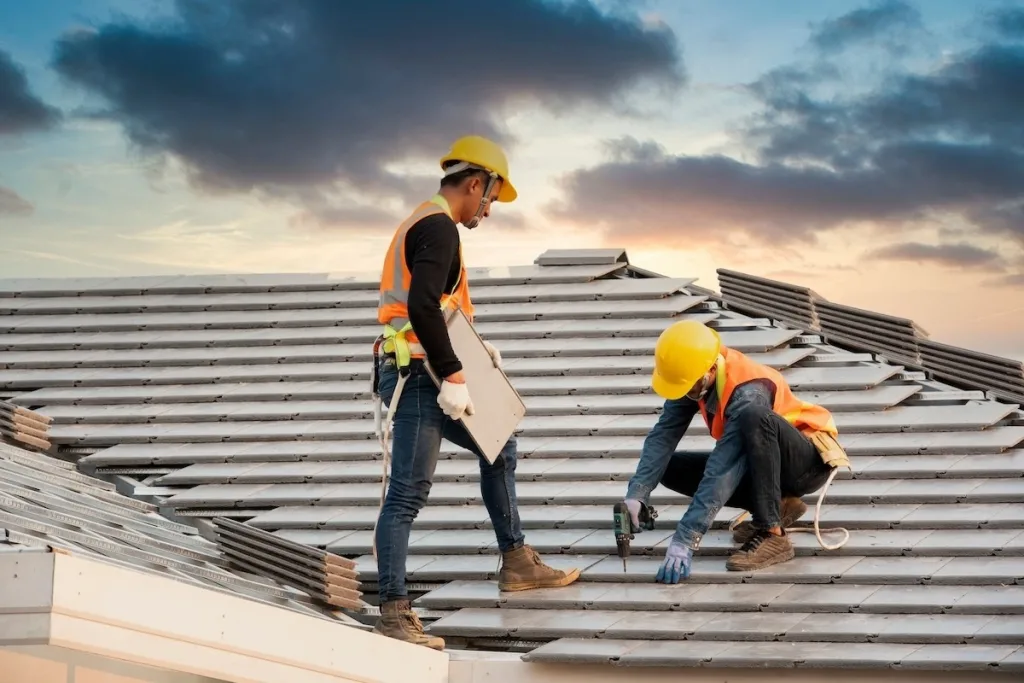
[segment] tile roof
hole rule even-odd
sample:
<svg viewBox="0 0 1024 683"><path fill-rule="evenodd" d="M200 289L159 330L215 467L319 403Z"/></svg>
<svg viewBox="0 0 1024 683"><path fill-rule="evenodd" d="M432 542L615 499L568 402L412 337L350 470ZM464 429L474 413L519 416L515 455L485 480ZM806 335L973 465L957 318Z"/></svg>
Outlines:
<svg viewBox="0 0 1024 683"><path fill-rule="evenodd" d="M57 549L212 589L315 616L339 619L351 625L360 625L346 615L322 609L312 602L308 593L269 579L261 572L244 572L232 566L222 544L204 538L195 527L170 520L159 514L156 505L118 493L114 484L79 472L75 464L21 448L9 442L0 442L0 551L40 549Z"/></svg>
<svg viewBox="0 0 1024 683"><path fill-rule="evenodd" d="M531 660L661 665L955 668L1020 671L1024 628L1024 422L1017 406L983 389L1015 397L1014 366L964 351L962 365L985 366L971 375L945 365L939 382L935 365L922 361L923 329L830 304L808 290L721 270L724 299L687 278L665 278L634 267L622 251L546 252L531 266L471 270L478 331L501 348L506 370L528 405L519 438L518 493L527 539L552 565L583 567L582 581L565 589L499 595L495 541L479 494L477 465L470 454L445 442L428 506L413 524L408 570L423 617L454 647L511 649ZM0 396L52 418L47 436L81 468L116 479L178 520L233 519L288 539L356 559L365 592L372 593L376 576L370 549L381 475L369 397L370 343L377 334L375 275L275 274L0 281ZM718 328L727 344L781 370L798 394L833 410L854 468L838 474L822 509L822 526L846 526L852 537L840 551L822 551L812 534L794 534L798 558L758 573L725 572L724 561L733 544L724 527L738 510L724 509L696 558L691 582L670 588L651 581L687 498L660 487L652 497L660 516L657 530L637 535L627 573L616 556L610 508L621 496L661 404L648 388L653 341L671 319L698 318ZM679 447L706 451L714 444L697 419ZM972 389L979 376L991 384Z"/></svg>

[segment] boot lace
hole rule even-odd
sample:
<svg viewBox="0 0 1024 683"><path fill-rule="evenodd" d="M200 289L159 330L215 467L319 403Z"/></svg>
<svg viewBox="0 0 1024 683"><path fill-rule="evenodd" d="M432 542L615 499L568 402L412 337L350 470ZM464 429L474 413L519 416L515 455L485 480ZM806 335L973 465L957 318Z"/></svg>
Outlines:
<svg viewBox="0 0 1024 683"><path fill-rule="evenodd" d="M751 538L747 542L743 544L739 550L741 552L749 553L754 551L762 545L765 541L769 540L772 535L768 530L757 530Z"/></svg>
<svg viewBox="0 0 1024 683"><path fill-rule="evenodd" d="M400 621L413 627L418 631L423 632L423 625L418 615L411 607L400 609L397 614Z"/></svg>
<svg viewBox="0 0 1024 683"><path fill-rule="evenodd" d="M415 612L410 611L408 612L404 612L400 615L404 622L412 626L417 632L423 632L423 626L421 620Z"/></svg>

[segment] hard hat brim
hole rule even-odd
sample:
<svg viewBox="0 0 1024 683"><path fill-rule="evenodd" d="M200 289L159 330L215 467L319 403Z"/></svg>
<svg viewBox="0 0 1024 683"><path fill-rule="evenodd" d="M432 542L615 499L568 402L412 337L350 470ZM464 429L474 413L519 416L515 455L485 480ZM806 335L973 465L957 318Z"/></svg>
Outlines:
<svg viewBox="0 0 1024 683"><path fill-rule="evenodd" d="M655 393L666 400L678 400L687 394L693 386L692 383L688 385L684 385L668 381L656 371L653 371L651 379L651 386Z"/></svg>
<svg viewBox="0 0 1024 683"><path fill-rule="evenodd" d="M501 189L497 198L497 201L506 203L514 201L518 195L517 191L510 181L506 179L503 179Z"/></svg>

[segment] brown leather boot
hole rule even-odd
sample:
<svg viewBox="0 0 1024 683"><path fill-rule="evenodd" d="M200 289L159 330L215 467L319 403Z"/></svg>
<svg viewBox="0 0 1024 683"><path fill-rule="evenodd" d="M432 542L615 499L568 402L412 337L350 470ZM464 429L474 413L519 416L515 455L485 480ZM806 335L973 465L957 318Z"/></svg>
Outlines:
<svg viewBox="0 0 1024 683"><path fill-rule="evenodd" d="M386 602L381 604L381 614L373 630L374 633L437 650L443 650L446 642L440 637L426 635L423 630L423 626L418 616L411 608L411 602L407 599Z"/></svg>
<svg viewBox="0 0 1024 683"><path fill-rule="evenodd" d="M787 535L776 535L764 530L757 530L748 541L729 557L726 563L727 571L752 571L757 570L792 559L795 555L795 551L790 540Z"/></svg>
<svg viewBox="0 0 1024 683"><path fill-rule="evenodd" d="M499 574L499 591L520 591L551 587L560 587L569 585L578 579L580 574L579 569L573 569L568 572L553 569L542 562L536 552L528 545L502 554L502 564Z"/></svg>
<svg viewBox="0 0 1024 683"><path fill-rule="evenodd" d="M803 515L807 510L807 505L798 497L782 497L780 508L781 526L784 529L793 526ZM754 534L754 529L750 521L744 521L735 528L733 532L733 541L739 544L743 544L750 540Z"/></svg>

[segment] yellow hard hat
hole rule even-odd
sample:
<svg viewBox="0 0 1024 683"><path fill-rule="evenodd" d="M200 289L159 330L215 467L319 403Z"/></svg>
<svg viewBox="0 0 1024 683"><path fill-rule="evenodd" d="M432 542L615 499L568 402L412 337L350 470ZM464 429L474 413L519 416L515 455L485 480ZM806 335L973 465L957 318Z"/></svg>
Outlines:
<svg viewBox="0 0 1024 683"><path fill-rule="evenodd" d="M443 169L448 162L455 161L462 161L481 167L497 174L503 180L497 201L502 202L513 202L517 197L517 192L510 180L507 158L502 148L492 141L481 136L469 135L460 138L453 143L448 153L439 160Z"/></svg>
<svg viewBox="0 0 1024 683"><path fill-rule="evenodd" d="M699 321L691 320L683 320L673 324L662 332L657 341L654 354L655 366L652 377L652 387L657 394L663 398L671 400L679 399L688 393L694 386L715 364L721 349L721 341L717 332Z"/></svg>

